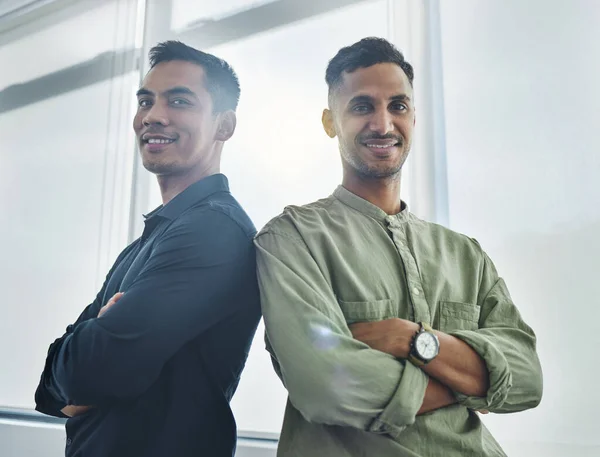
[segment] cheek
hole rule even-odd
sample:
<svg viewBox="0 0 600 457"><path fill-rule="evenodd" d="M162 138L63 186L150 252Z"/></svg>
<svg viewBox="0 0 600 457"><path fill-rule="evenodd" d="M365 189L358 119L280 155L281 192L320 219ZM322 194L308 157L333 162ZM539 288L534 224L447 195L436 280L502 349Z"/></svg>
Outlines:
<svg viewBox="0 0 600 457"><path fill-rule="evenodd" d="M143 117L139 112L134 116L133 121L133 127L134 131L138 132L139 131L142 129L142 121Z"/></svg>
<svg viewBox="0 0 600 457"><path fill-rule="evenodd" d="M415 120L414 116L408 119L400 124L399 127L400 132L407 138L409 138L413 136L413 134L415 126Z"/></svg>
<svg viewBox="0 0 600 457"><path fill-rule="evenodd" d="M188 141L196 144L203 143L211 140L213 132L211 131L212 123L203 117L199 116L189 116L183 117L183 116L178 119L173 119L172 124L177 126L177 129L180 133L181 137Z"/></svg>
<svg viewBox="0 0 600 457"><path fill-rule="evenodd" d="M359 137L364 134L368 132L369 128L369 124L363 119L351 119L346 122L342 127L343 135L347 142L357 142Z"/></svg>

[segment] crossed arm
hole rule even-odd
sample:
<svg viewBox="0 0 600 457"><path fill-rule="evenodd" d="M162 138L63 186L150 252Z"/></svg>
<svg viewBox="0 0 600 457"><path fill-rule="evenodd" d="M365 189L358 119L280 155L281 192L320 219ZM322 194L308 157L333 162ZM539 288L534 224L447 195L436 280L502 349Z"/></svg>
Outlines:
<svg viewBox="0 0 600 457"><path fill-rule="evenodd" d="M430 376L429 383L420 413L429 412L429 405L441 407L457 402L451 391L456 391L468 396L481 397L485 396L489 388L489 379L488 372L485 362L474 349L460 339L436 330L440 343L440 351L437 357L430 363L421 367L425 373ZM372 322L355 323L350 326L353 337L372 348L389 354L399 359L407 359L410 351L410 345L413 337L419 329L419 324L404 319L395 318Z"/></svg>
<svg viewBox="0 0 600 457"><path fill-rule="evenodd" d="M271 229L256 238L259 283L266 330L267 346L271 353L276 370L288 391L290 403L309 421L333 425L347 426L397 436L420 414L458 402L471 409L504 412L518 411L536 405L541 394L541 376L536 369L535 338L532 331L523 323L511 302L491 292L500 283L491 270L481 283L489 293L481 299L483 331L462 331L451 334L438 332L442 349L435 361L420 369L406 360L410 342L418 327L414 322L398 319L348 326L334 294L301 237ZM519 388L511 392L516 379Z"/></svg>
<svg viewBox="0 0 600 457"><path fill-rule="evenodd" d="M69 417L73 417L84 413L90 410L94 406L88 406L66 405L61 411L65 416ZM109 309L123 296L123 292L118 292L101 308L99 312L97 317L100 317Z"/></svg>
<svg viewBox="0 0 600 457"><path fill-rule="evenodd" d="M242 295L254 277L254 249L247 234L225 214L212 210L216 213L207 218L201 214L190 214L190 218L201 218L201 223L195 220L182 220L180 224L169 229L155 246L151 255L123 295L115 295L101 310L99 302L87 309L70 331L54 343L49 352L44 372L36 394L37 409L45 414L70 416L86 410L82 405L104 405L141 395L155 382L165 364L183 345L239 310L238 306L244 303Z"/></svg>

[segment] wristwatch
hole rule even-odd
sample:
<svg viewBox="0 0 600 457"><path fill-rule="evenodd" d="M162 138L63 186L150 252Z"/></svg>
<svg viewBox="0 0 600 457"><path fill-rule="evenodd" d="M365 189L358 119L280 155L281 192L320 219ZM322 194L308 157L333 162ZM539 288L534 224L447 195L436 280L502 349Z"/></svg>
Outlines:
<svg viewBox="0 0 600 457"><path fill-rule="evenodd" d="M416 366L419 367L423 366L432 361L439 354L439 340L433 331L433 330L426 322L420 322L420 328L413 338L408 358L408 360Z"/></svg>

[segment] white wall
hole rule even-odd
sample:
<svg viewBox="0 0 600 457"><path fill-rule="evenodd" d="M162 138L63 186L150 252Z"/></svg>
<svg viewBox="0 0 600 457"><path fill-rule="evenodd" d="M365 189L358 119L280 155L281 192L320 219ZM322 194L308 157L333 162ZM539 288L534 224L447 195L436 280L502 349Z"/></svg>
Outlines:
<svg viewBox="0 0 600 457"><path fill-rule="evenodd" d="M596 283L600 253L600 143L598 136L600 122L600 2L596 0L457 0L441 2L442 44L447 138L450 227L477 238L492 257L526 320L537 331L545 384L544 398L539 409L516 415L488 417L487 423L511 456L540 455L600 455L600 421L597 416L600 400L597 388L600 304Z"/></svg>

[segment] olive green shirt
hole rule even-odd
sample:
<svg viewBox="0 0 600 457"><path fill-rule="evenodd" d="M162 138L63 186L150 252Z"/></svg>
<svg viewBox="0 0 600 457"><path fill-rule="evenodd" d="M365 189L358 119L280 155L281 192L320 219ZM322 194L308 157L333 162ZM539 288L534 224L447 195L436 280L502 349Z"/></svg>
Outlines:
<svg viewBox="0 0 600 457"><path fill-rule="evenodd" d="M533 331L522 319L492 263L476 241L438 225L421 220L409 212L404 204L400 214L390 215L340 186L330 197L302 207L289 207L279 216L270 221L256 237L258 272L268 349L272 356L275 368L289 395L278 451L280 457L505 456L504 452L474 411L484 409L497 413L515 412L538 406L542 392L542 374L536 350L536 339ZM431 323L432 327L464 340L483 358L489 371L490 388L484 398L469 397L456 392L456 404L418 416L429 375L409 362L370 348L353 338L348 326L352 322L381 320L395 317Z"/></svg>

